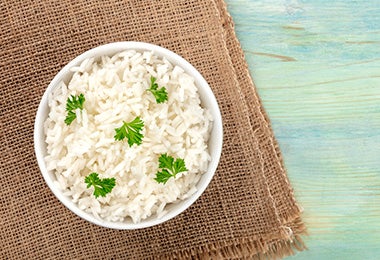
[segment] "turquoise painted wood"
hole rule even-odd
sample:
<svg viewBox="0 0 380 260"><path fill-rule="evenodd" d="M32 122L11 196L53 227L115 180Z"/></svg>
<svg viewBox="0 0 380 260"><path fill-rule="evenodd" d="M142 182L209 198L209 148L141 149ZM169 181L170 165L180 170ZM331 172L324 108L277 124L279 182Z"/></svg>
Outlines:
<svg viewBox="0 0 380 260"><path fill-rule="evenodd" d="M305 240L309 249L288 259L380 259L380 1L343 1L312 0L308 1L286 0L227 0L228 8L235 22L237 35L243 47L250 69L282 150L289 177L295 189L296 197L304 209L303 217L310 234Z"/></svg>

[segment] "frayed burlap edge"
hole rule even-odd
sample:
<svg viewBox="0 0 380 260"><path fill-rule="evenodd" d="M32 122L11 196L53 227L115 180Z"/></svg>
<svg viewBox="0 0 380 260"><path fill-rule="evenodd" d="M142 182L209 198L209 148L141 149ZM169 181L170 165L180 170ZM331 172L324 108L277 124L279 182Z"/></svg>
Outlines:
<svg viewBox="0 0 380 260"><path fill-rule="evenodd" d="M256 239L253 242L245 243L242 240L242 244L237 246L233 245L225 248L219 252L221 258L231 258L268 259L273 259L282 258L290 255L294 255L296 251L302 251L308 249L300 236L307 235L307 230L300 216L303 211L295 199L294 191L289 182L286 172L282 155L277 142L275 138L271 127L269 118L263 108L261 100L256 92L252 78L246 62L245 57L235 31L233 20L227 9L226 3L222 0L215 0L215 5L220 15L220 19L224 29L224 43L229 54L231 51L228 47L227 41L232 40L238 51L239 57L243 62L245 76L249 79L251 87L248 93L254 95L256 98L258 108L267 134L269 134L271 145L273 149L273 153L276 157L280 169L283 180L289 188L291 201L294 206L292 211L286 212L281 217L276 207L274 207L276 215L280 224L280 229L278 232L279 237L272 242L260 244ZM230 68L236 72L236 71L230 55ZM267 241L271 239L270 235L266 237ZM261 237L262 242L265 237ZM249 107L254 104L248 104Z"/></svg>
<svg viewBox="0 0 380 260"><path fill-rule="evenodd" d="M302 239L301 235L307 234L306 227L302 222L301 218L297 217L292 223L288 223L287 226L291 226L292 234L287 234L288 239L284 239L282 232L277 232L259 237L259 236L231 241L226 241L216 242L190 249L183 249L169 255L160 256L160 259L168 259L172 260L177 259L249 259L257 260L270 259L279 259L288 256L293 255L298 251L303 251L307 248Z"/></svg>
<svg viewBox="0 0 380 260"><path fill-rule="evenodd" d="M216 5L220 14L220 18L225 30L224 41L226 42L231 41L236 48L232 54L226 43L226 49L229 54L230 52L230 58L233 54L237 54L239 61L243 61L240 64L239 70L243 69L245 77L250 82L250 87L245 89L245 91L241 91L245 97L250 96L254 96L253 103L247 101L246 104L251 111L256 110L258 111L261 118L262 126L267 136L269 137L270 145L277 162L283 181L288 189L290 196L291 203L300 214L303 210L295 199L294 191L287 177L283 159L278 143L275 137L271 126L269 117L264 110L261 100L256 90L246 61L245 56L239 41L238 41L234 26L233 20L227 9L226 3L222 0L216 0ZM288 212L284 212L280 218L282 223L289 221ZM234 65L231 59L230 66L235 72L236 76L235 64Z"/></svg>

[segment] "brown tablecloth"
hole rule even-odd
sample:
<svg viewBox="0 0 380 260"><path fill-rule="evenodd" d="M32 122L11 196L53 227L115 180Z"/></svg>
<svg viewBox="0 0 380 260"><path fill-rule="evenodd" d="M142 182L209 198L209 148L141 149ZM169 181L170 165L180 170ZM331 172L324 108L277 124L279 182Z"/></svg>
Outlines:
<svg viewBox="0 0 380 260"><path fill-rule="evenodd" d="M286 175L280 151L271 129L269 122L250 77L242 51L234 32L233 23L222 0L102 1L17 1L5 0L0 3L0 98L1 102L0 149L1 153L0 168L0 258L20 259L24 258L41 259L91 259L192 258L245 258L282 257L293 253L294 249L303 250L304 246L299 235L305 232L293 191ZM33 125L38 104L47 86L57 72L72 59L86 50L106 43L131 40L149 42L165 47L181 55L196 67L206 79L215 93L222 113L224 130L224 144L220 164L211 184L195 204L179 216L161 225L145 229L119 231L96 226L78 217L62 205L54 196L46 185L38 168L33 147Z"/></svg>

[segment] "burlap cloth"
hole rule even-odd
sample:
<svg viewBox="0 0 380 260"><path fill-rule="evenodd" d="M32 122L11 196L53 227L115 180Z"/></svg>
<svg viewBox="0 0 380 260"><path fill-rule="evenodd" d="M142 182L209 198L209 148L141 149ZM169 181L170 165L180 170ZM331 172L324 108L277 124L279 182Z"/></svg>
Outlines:
<svg viewBox="0 0 380 260"><path fill-rule="evenodd" d="M2 0L0 4L0 90L1 109L0 148L1 153L0 168L0 222L1 228L0 259L93 259L190 258L248 258L282 257L305 248L299 236L305 232L291 186L288 181L279 149L249 74L243 54L234 32L233 23L222 0L102 1L24 1ZM33 127L36 110L43 93L55 74L74 57L89 49L106 43L129 40L150 42L170 49L187 59L203 74L215 93L222 113L224 130L224 144L220 164L211 184L196 203L179 216L161 225L145 229L119 231L93 225L78 217L62 205L54 196L45 183L37 165L33 147Z"/></svg>

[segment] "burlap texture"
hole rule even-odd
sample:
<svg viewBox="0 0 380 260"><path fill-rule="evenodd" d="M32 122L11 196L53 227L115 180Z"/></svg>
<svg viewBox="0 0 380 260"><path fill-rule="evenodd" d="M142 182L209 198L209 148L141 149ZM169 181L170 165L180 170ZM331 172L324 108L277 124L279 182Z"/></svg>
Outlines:
<svg viewBox="0 0 380 260"><path fill-rule="evenodd" d="M1 103L0 148L1 152L0 169L1 178L0 201L0 259L91 259L192 258L245 258L281 257L293 253L294 248L302 250L304 246L299 235L305 232L291 186L287 178L278 146L249 74L240 45L234 33L233 23L222 0L102 1L1 1L0 6L0 97ZM33 127L36 110L43 93L55 74L74 57L91 48L110 42L130 40L150 42L167 48L181 55L196 67L206 79L215 93L222 113L224 130L224 144L220 164L211 184L196 203L179 216L161 225L140 230L124 231L111 230L91 224L74 215L57 200L45 184L36 162L33 147Z"/></svg>

